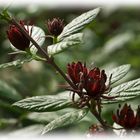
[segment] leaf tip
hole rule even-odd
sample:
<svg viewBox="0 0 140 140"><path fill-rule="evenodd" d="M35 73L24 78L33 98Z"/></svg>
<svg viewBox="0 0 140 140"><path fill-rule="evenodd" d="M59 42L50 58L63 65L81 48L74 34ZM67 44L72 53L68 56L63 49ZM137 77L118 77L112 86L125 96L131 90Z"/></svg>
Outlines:
<svg viewBox="0 0 140 140"><path fill-rule="evenodd" d="M16 106L16 102L11 105L12 106Z"/></svg>
<svg viewBox="0 0 140 140"><path fill-rule="evenodd" d="M126 66L124 67L128 70L126 71L129 71L131 67L131 64L126 64L122 66Z"/></svg>
<svg viewBox="0 0 140 140"><path fill-rule="evenodd" d="M131 68L131 64L125 64L129 67L127 68L130 69Z"/></svg>
<svg viewBox="0 0 140 140"><path fill-rule="evenodd" d="M95 14L98 14L100 12L101 8L102 7L99 7L93 10L97 13Z"/></svg>
<svg viewBox="0 0 140 140"><path fill-rule="evenodd" d="M19 107L17 103L19 102L16 102L11 105L13 107Z"/></svg>
<svg viewBox="0 0 140 140"><path fill-rule="evenodd" d="M45 128L44 128L41 133L41 135L43 135L48 132L48 130L47 132Z"/></svg>

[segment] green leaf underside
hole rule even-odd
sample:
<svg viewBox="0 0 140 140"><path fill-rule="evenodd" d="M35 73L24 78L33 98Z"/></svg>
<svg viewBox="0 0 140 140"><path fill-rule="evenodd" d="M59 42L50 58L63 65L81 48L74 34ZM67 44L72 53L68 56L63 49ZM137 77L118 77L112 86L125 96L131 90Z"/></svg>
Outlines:
<svg viewBox="0 0 140 140"><path fill-rule="evenodd" d="M24 99L17 102L13 104L13 105L26 110L36 112L48 112L55 111L68 107L72 107L73 103L72 100L68 99L65 97L57 96L56 94L55 96L53 95L48 96L50 95L46 96L37 96Z"/></svg>
<svg viewBox="0 0 140 140"><path fill-rule="evenodd" d="M138 79L127 82L124 83L120 85L113 88L108 94L110 94L107 96L119 96L114 99L109 101L103 101L103 103L115 103L128 100L136 97L140 95L140 78Z"/></svg>
<svg viewBox="0 0 140 140"><path fill-rule="evenodd" d="M29 62L33 59L29 58L27 59L21 59L23 60L19 59L18 59L14 61L2 64L0 64L0 69L11 67L13 67L17 66L17 67L22 65L27 62Z"/></svg>
<svg viewBox="0 0 140 140"><path fill-rule="evenodd" d="M89 109L82 109L72 112L70 112L64 115L63 115L56 119L52 121L47 125L45 127L42 133L43 134L47 133L48 132L57 128L72 124L78 122L80 120L87 114L88 110Z"/></svg>
<svg viewBox="0 0 140 140"><path fill-rule="evenodd" d="M96 9L88 11L89 12L84 13L73 20L67 25L65 26L63 31L58 37L59 40L62 40L66 37L73 34L78 32L85 28L85 26L92 22L99 12L100 10L100 8L96 8Z"/></svg>
<svg viewBox="0 0 140 140"><path fill-rule="evenodd" d="M109 71L108 73L107 71L107 77L109 78L112 73L111 84L112 84L122 79L128 72L131 66L130 64L124 64L126 65L122 65Z"/></svg>
<svg viewBox="0 0 140 140"><path fill-rule="evenodd" d="M21 99L22 99L22 98L18 92L12 87L8 85L8 84L3 81L0 81L0 98L1 98L5 99L9 101L9 100L12 101L17 101Z"/></svg>
<svg viewBox="0 0 140 140"><path fill-rule="evenodd" d="M83 34L81 33L76 33L78 34L74 34L66 38L61 42L51 45L47 47L48 54L51 55L59 53L70 47L80 44L82 42Z"/></svg>

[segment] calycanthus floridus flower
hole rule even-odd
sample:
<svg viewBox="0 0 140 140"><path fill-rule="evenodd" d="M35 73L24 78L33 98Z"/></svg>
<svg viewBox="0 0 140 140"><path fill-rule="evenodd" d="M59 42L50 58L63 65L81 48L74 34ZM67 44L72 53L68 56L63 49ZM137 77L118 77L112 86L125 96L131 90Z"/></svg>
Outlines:
<svg viewBox="0 0 140 140"><path fill-rule="evenodd" d="M106 86L106 83L107 77L104 70L100 71L100 69L96 67L90 70L87 68L85 64L84 65L80 62L74 63L74 62L72 63L67 65L67 71L68 75L71 80L81 92L80 94L86 95L90 97L90 98L97 99L97 100L101 98L99 97L108 98L102 94L106 94L109 88L109 86ZM83 91L84 89L84 93Z"/></svg>
<svg viewBox="0 0 140 140"><path fill-rule="evenodd" d="M121 109L121 107L119 104L119 108L116 113L117 114L113 114L112 117L113 121L122 127L127 130L140 130L140 106L138 106L137 111L133 111L130 105L125 104Z"/></svg>
<svg viewBox="0 0 140 140"><path fill-rule="evenodd" d="M20 51L18 50L25 51L29 48L32 53L36 53L37 51L37 49L35 47L25 35L21 32L19 28L14 25L10 25L8 30L7 31L7 36L11 44L10 44L12 49L15 51ZM45 34L44 32L41 28L34 26L28 25L24 25L26 24L22 21L19 22L19 23L27 32L40 46L44 43L45 39L44 36L45 38Z"/></svg>
<svg viewBox="0 0 140 140"><path fill-rule="evenodd" d="M104 70L100 71L100 69L96 67L94 68L88 72L88 74L85 79L85 85L84 87L87 92L88 95L94 98L97 98L103 94L104 94L105 90L106 92L106 87L105 82L106 84L107 77Z"/></svg>

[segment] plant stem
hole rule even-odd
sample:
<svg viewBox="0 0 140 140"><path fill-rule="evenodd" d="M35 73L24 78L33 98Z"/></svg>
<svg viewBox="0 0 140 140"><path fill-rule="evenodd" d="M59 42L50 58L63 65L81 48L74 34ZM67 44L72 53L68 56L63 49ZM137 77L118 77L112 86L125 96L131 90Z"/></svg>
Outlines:
<svg viewBox="0 0 140 140"><path fill-rule="evenodd" d="M57 42L57 37L54 36L53 39L53 44L56 44Z"/></svg>
<svg viewBox="0 0 140 140"><path fill-rule="evenodd" d="M38 45L36 41L29 35L21 25L17 23L15 19L11 19L11 21L10 22L19 28L22 33L29 39L38 50L42 56L46 58L46 61L54 67L60 74L67 82L72 88L77 89L76 87L69 79L65 74L54 61L55 60L51 58L53 57L50 57L46 51Z"/></svg>
<svg viewBox="0 0 140 140"><path fill-rule="evenodd" d="M91 112L101 124L104 129L104 130L108 129L108 128L105 122L104 123L104 119L103 121L101 117L96 110L92 111L93 110L90 110Z"/></svg>
<svg viewBox="0 0 140 140"><path fill-rule="evenodd" d="M88 104L88 109L89 107L90 111L96 118L100 123L104 129L105 130L109 129L108 128L106 122L102 119L101 114L101 113L97 111L96 106L97 103L96 103L94 99L91 99L91 104Z"/></svg>

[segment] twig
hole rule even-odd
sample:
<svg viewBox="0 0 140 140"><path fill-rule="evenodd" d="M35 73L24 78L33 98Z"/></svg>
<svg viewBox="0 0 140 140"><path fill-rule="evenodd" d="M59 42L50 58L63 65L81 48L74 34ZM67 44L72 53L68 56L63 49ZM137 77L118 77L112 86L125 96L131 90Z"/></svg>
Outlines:
<svg viewBox="0 0 140 140"><path fill-rule="evenodd" d="M42 56L46 58L46 62L52 65L60 74L68 83L72 88L77 89L77 88L69 79L64 73L58 66L54 61L54 59L48 55L47 51L46 51L38 45L38 44L25 30L20 24L16 22L16 20L12 18L10 22L19 28L22 33L29 39L38 50Z"/></svg>

